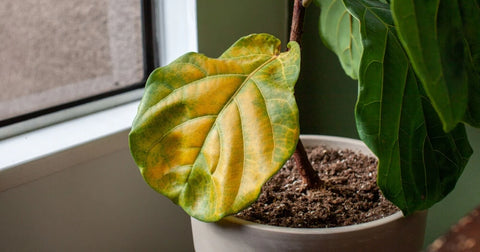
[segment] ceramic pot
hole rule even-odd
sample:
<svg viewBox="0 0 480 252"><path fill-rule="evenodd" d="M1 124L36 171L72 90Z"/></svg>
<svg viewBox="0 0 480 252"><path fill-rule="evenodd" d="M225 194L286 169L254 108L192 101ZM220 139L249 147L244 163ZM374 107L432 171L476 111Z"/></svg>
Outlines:
<svg viewBox="0 0 480 252"><path fill-rule="evenodd" d="M272 251L276 252L283 251L369 251L421 251L423 244L427 212L423 210L405 218L400 211L384 218L366 223L342 227L326 228L292 228L280 227L258 224L231 216L225 218L218 222L212 223L205 223L192 218L191 220L195 251L200 252L212 252L219 251L224 252L247 251ZM342 148L361 152L369 155L373 155L367 147L361 141L347 138L327 136L309 135L303 135L301 140L305 146L324 145L331 148Z"/></svg>

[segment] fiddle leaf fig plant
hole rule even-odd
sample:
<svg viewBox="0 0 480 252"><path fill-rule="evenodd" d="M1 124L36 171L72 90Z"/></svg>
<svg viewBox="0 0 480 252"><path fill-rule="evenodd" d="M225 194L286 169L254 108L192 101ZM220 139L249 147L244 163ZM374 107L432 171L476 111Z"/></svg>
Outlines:
<svg viewBox="0 0 480 252"><path fill-rule="evenodd" d="M472 153L465 129L465 123L480 128L480 0L314 0L321 9L319 30L324 44L336 54L346 74L359 82L358 98L355 110L356 124L360 137L379 159L377 183L385 196L402 210L405 215L428 208L445 197L454 187ZM255 34L243 37L216 60L197 53L188 53L166 66L156 69L147 80L145 92L129 137L131 152L146 182L157 191L167 196L192 216L203 221L215 221L244 209L258 197L261 187L293 154L306 183L310 186L324 186L309 164L299 136L298 112L294 96L294 87L300 72L300 38L305 8L312 0L295 0L290 41L287 52L281 52L279 40L268 34Z"/></svg>
<svg viewBox="0 0 480 252"><path fill-rule="evenodd" d="M144 96L130 134L130 144L132 153L147 183L156 190L170 198L192 216L205 221L215 221L229 214L236 213L250 204L258 197L262 184L278 170L294 152L299 133L298 112L293 92L300 71L300 48L296 42L288 43L289 51L281 53L280 48L280 40L268 34L255 34L240 39L216 60L197 53L191 53L184 55L167 66L155 70L148 79Z"/></svg>
<svg viewBox="0 0 480 252"><path fill-rule="evenodd" d="M447 193L451 191L464 168L472 151L468 143L464 125L459 124L447 133L442 130L442 123L434 109L421 84L395 30L395 26L388 4L370 0L344 0L344 6L355 19L353 23L359 22L363 52L358 68L359 93L355 113L359 135L379 159L378 172L378 184L384 195L406 214L410 214L418 210L426 209L443 198ZM320 0L321 7L325 6L328 1Z"/></svg>
<svg viewBox="0 0 480 252"><path fill-rule="evenodd" d="M363 47L360 34L360 22L349 13L342 0L317 0L317 2L322 8L319 25L320 33L324 44L337 55L344 70L347 75L354 79L358 79L358 72L361 58L363 51Z"/></svg>
<svg viewBox="0 0 480 252"><path fill-rule="evenodd" d="M413 65L414 69L434 107L443 123L444 130L449 131L455 128L458 123L465 122L477 127L480 127L480 31L479 27L480 21L480 0L460 0L456 1L444 0L428 1L420 0L408 1L396 0L391 3L392 13L400 40Z"/></svg>

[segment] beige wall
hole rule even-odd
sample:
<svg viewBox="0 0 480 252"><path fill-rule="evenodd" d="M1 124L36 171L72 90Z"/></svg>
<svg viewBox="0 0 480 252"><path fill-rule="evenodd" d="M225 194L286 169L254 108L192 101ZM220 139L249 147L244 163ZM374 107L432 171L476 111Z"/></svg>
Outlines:
<svg viewBox="0 0 480 252"><path fill-rule="evenodd" d="M0 193L0 251L193 251L189 218L172 203L152 190L146 185L131 158L125 140L125 148L121 151L75 166L39 180Z"/></svg>

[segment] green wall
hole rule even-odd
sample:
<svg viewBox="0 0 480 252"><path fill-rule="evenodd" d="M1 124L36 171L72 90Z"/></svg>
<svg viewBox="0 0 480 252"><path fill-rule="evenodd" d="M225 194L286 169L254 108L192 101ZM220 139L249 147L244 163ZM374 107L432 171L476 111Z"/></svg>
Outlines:
<svg viewBox="0 0 480 252"><path fill-rule="evenodd" d="M300 113L301 132L305 134L320 134L342 136L356 138L358 137L355 127L354 114L354 108L357 91L357 82L351 79L344 74L336 55L324 47L319 36L318 25L319 8L313 4L308 9L305 16L304 33L302 40L302 71L296 87L296 95Z"/></svg>
<svg viewBox="0 0 480 252"><path fill-rule="evenodd" d="M305 134L325 134L358 138L355 127L354 116L354 108L357 91L357 83L345 75L335 55L323 46L318 34L318 16L320 11L318 7L312 4L307 11L304 30L303 43L302 73L296 87L296 95L300 113L301 132ZM254 0L236 1L202 0L197 2L198 13L199 51L211 57L217 57L234 42L240 37L252 33L268 32L279 37L285 45L288 26L286 0ZM436 238L447 231L450 226L480 203L480 153L480 131L469 129L472 148L476 151L455 189L447 198L430 209L428 220L425 243L429 244Z"/></svg>
<svg viewBox="0 0 480 252"><path fill-rule="evenodd" d="M251 0L235 1L213 0L199 0L197 3L197 12L199 51L200 52L210 57L217 57L238 39L243 36L254 33L269 33L282 40L284 45L287 38L286 32L287 28L287 4L285 0Z"/></svg>

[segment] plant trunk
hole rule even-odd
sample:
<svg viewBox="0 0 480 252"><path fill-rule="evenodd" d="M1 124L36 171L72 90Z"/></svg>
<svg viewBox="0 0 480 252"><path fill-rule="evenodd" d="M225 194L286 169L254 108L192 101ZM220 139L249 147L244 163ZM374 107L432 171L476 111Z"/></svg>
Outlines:
<svg viewBox="0 0 480 252"><path fill-rule="evenodd" d="M304 182L307 186L307 188L313 188L321 186L322 182L319 178L318 174L313 168L311 164L308 159L305 149L300 139L299 139L293 156L296 163L296 166L303 179ZM303 31L303 24L305 12L305 8L302 4L302 0L295 0L294 5L292 19L290 37L290 41L295 41L301 45L301 38Z"/></svg>
<svg viewBox="0 0 480 252"><path fill-rule="evenodd" d="M300 44L301 44L301 38L303 31L303 25L305 12L305 8L302 4L302 0L294 0L294 6L292 15L291 26L290 37L290 41L295 41Z"/></svg>

